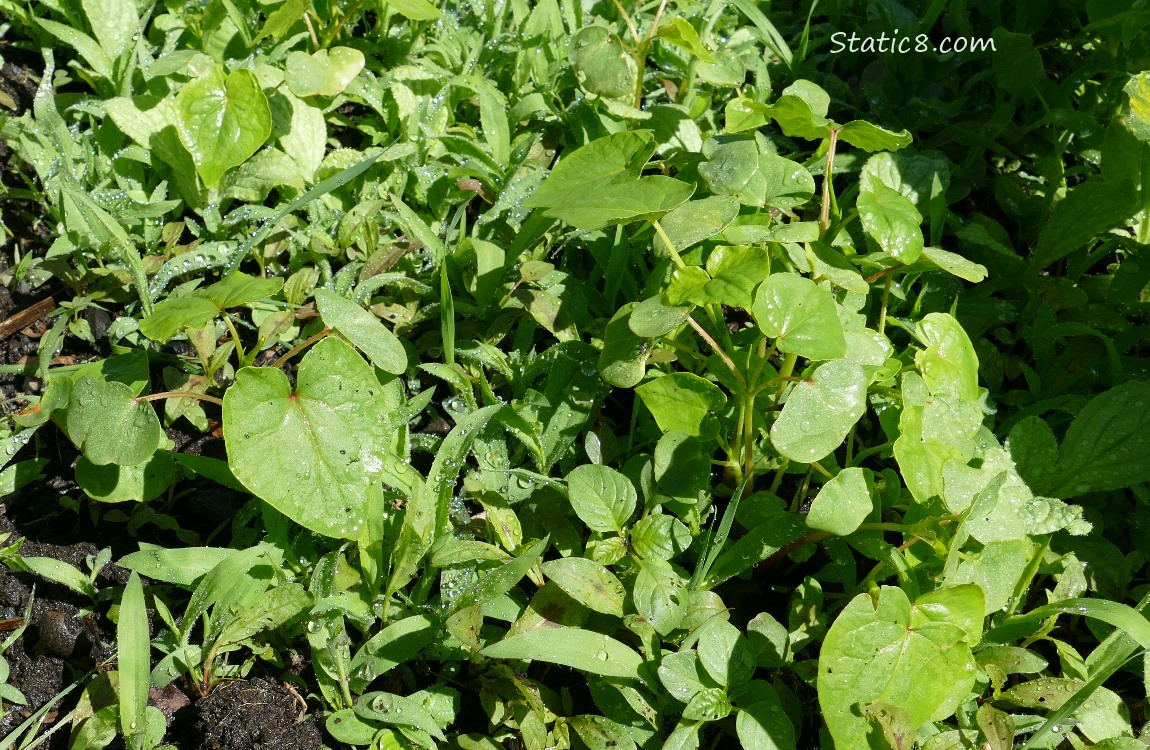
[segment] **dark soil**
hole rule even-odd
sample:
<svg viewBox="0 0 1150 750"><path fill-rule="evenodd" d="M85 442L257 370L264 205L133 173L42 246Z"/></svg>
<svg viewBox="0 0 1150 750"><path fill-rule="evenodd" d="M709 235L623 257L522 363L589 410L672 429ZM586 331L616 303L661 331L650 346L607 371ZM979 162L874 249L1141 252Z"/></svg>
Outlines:
<svg viewBox="0 0 1150 750"><path fill-rule="evenodd" d="M111 590L107 600L95 601L29 573L12 571L0 563L0 644L28 620L22 634L2 654L10 669L8 682L26 696L26 706L0 706L0 741L36 711L78 680L81 684L47 713L38 735L53 734L40 748L66 750L72 727L63 726L92 675L115 668L116 625L107 617L109 605L119 599L115 589L127 582L128 570L107 564L96 577L97 590ZM89 502L74 482L75 449L53 424L46 424L16 460L38 456L49 460L42 477L0 503L0 548L22 541L19 555L49 557L68 563L87 574L89 559L110 546L113 561L139 549L139 541L176 544L173 533L148 524L131 535L121 517L131 508ZM193 689L184 691L179 682L151 692L150 703L162 711L169 724L165 741L183 750L307 750L321 747L319 723L313 713L300 720L304 707L291 691L265 676L219 684L206 698ZM51 290L23 285L0 286L0 365L34 365L40 336L50 327ZM53 239L42 207L32 201L10 198L0 203L0 274L10 269L18 256L43 253ZM206 482L179 510L163 508L184 530L208 539L222 518L231 518L243 499ZM18 115L30 107L40 77L32 55L4 47L4 64L0 71L0 102L13 101ZM0 373L0 414L23 410L26 395L39 393L41 383L26 373ZM54 364L80 364L109 354L70 335ZM167 432L183 452L213 455L221 451L219 436ZM8 149L0 143L0 182L10 190L26 189L28 176L19 170ZM36 318L25 314L38 303L43 314ZM212 544L227 544L227 539L213 539ZM109 748L124 748L118 739Z"/></svg>
<svg viewBox="0 0 1150 750"><path fill-rule="evenodd" d="M183 746L196 750L308 750L321 747L320 733L314 715L304 716L305 705L287 690L266 678L258 678L253 680L224 683L195 706L196 718L192 734L200 738Z"/></svg>

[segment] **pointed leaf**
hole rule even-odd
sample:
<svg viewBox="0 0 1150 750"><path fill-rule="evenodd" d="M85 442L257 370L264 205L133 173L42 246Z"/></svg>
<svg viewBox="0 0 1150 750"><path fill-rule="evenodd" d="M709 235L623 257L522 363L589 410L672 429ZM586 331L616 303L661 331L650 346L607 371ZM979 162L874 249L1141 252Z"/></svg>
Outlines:
<svg viewBox="0 0 1150 750"><path fill-rule="evenodd" d="M484 648L480 653L490 658L534 660L564 665L586 672L611 677L638 679L638 668L644 663L642 657L630 648L609 636L583 629L560 626L531 631L510 637Z"/></svg>

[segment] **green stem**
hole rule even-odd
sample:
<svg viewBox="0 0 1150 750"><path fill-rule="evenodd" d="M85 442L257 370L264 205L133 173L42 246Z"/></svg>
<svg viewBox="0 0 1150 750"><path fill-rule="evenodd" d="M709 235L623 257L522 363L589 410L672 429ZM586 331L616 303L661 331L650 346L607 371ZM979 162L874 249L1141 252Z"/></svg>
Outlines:
<svg viewBox="0 0 1150 750"><path fill-rule="evenodd" d="M711 337L709 333L690 316L688 315L686 320L697 333L705 340L715 353L719 356L729 369L735 379L743 390L746 390L746 382L742 374L738 369L733 361L727 354L723 348Z"/></svg>
<svg viewBox="0 0 1150 750"><path fill-rule="evenodd" d="M329 327L310 337L296 346L280 357L273 363L273 368L282 369L288 361L314 343L331 334L333 329Z"/></svg>
<svg viewBox="0 0 1150 750"><path fill-rule="evenodd" d="M831 192L831 184L833 173L833 166L839 130L838 128L831 128L822 185L822 203L820 215L820 239L824 238L830 227Z"/></svg>
<svg viewBox="0 0 1150 750"><path fill-rule="evenodd" d="M224 313L224 321L228 329L233 340L241 367L245 366L250 363L246 363L246 355L241 343L239 335L229 315Z"/></svg>
<svg viewBox="0 0 1150 750"><path fill-rule="evenodd" d="M209 402L221 406L223 405L223 400L217 397L205 394L186 391L167 391L139 397L135 401L142 402L148 402L156 400L172 398L190 398Z"/></svg>
<svg viewBox="0 0 1150 750"><path fill-rule="evenodd" d="M880 335L884 335L889 299L890 290L893 278L893 275L888 275L884 284L877 330Z"/></svg>
<svg viewBox="0 0 1150 750"><path fill-rule="evenodd" d="M677 267L681 269L687 266L680 256L673 243L662 227L658 220L652 220L652 224L656 232L665 245L673 261Z"/></svg>
<svg viewBox="0 0 1150 750"><path fill-rule="evenodd" d="M778 390L773 401L777 405L780 400L793 372L797 359L797 354L793 353L788 353L779 372L779 379L781 382Z"/></svg>

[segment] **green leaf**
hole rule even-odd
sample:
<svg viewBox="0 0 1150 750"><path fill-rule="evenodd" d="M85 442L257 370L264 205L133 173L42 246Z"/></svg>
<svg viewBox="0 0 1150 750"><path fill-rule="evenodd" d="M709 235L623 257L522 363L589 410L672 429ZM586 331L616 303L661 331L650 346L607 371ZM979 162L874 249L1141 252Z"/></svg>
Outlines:
<svg viewBox="0 0 1150 750"><path fill-rule="evenodd" d="M631 530L630 540L633 551L641 558L657 558L670 561L689 547L692 539L689 529L680 521L672 516L660 514L652 514L644 517L635 523ZM710 467L708 459L707 463L708 473Z"/></svg>
<svg viewBox="0 0 1150 750"><path fill-rule="evenodd" d="M630 648L608 636L583 629L561 626L540 629L516 635L488 646L481 651L484 656L497 659L519 659L540 661L568 666L582 671L609 677L637 679L639 667L644 663L642 657Z"/></svg>
<svg viewBox="0 0 1150 750"><path fill-rule="evenodd" d="M922 252L924 245L924 240L920 226L922 218L914 204L894 189L875 181L869 191L861 192L857 200L857 206L863 228L867 235L876 242L879 248L903 264L913 264Z"/></svg>
<svg viewBox="0 0 1150 750"><path fill-rule="evenodd" d="M1150 381L1132 381L1115 387L1093 398L1081 411L1069 428L1058 452L1058 460L1045 468L1050 477L1044 476L1039 486L1054 496L1068 498L1096 491L1118 489L1150 480L1150 394Z"/></svg>
<svg viewBox="0 0 1150 750"><path fill-rule="evenodd" d="M937 619L937 600L924 601L925 612L900 589L883 586L875 603L867 593L856 596L839 615L825 636L820 652L817 688L824 718L837 747L890 749L880 729L855 710L858 703L881 701L901 707L915 730L927 721L940 721L951 715L973 685L977 671L963 627L946 619ZM982 607L979 601L977 616L981 622ZM965 608L960 623L968 622ZM924 674L932 675L930 680L922 680Z"/></svg>
<svg viewBox="0 0 1150 750"><path fill-rule="evenodd" d="M706 269L711 279L692 301L701 305L716 303L745 309L751 307L753 289L770 274L770 260L767 248L760 246L719 246L707 258Z"/></svg>
<svg viewBox="0 0 1150 750"><path fill-rule="evenodd" d="M224 172L243 163L257 151L271 133L271 114L268 102L254 73L243 68L226 75L223 68L217 65L184 86L176 96L176 124L181 141L190 154L200 177L209 188L217 187Z"/></svg>
<svg viewBox="0 0 1150 750"><path fill-rule="evenodd" d="M661 226L674 245L676 251L680 252L698 243L711 238L725 230L738 217L740 203L734 196L716 195L686 202L669 211L659 220Z"/></svg>
<svg viewBox="0 0 1150 750"><path fill-rule="evenodd" d="M132 40L139 27L138 11L134 0L82 0L81 4L96 38L107 57L112 60L118 58Z"/></svg>
<svg viewBox="0 0 1150 750"><path fill-rule="evenodd" d="M709 675L718 685L728 688L740 685L750 680L756 667L755 658L747 641L737 628L725 619L715 617L707 621L699 630L697 649L700 662Z"/></svg>
<svg viewBox="0 0 1150 750"><path fill-rule="evenodd" d="M265 22L254 41L258 42L264 38L269 37L278 42L298 22L302 22L304 14L311 6L311 0L286 0L280 6L267 15Z"/></svg>
<svg viewBox="0 0 1150 750"><path fill-rule="evenodd" d="M795 750L797 741L794 725L783 708L776 691L772 688L763 692L760 700L740 710L736 718L736 731L741 747L745 750Z"/></svg>
<svg viewBox="0 0 1150 750"><path fill-rule="evenodd" d="M435 640L436 628L433 622L423 615L414 615L390 624L363 643L351 661L349 684L354 692L361 693L375 678L412 659L424 648Z"/></svg>
<svg viewBox="0 0 1150 750"><path fill-rule="evenodd" d="M365 61L363 53L353 48L340 46L327 49L321 49L310 55L301 51L293 51L287 57L285 64L285 80L292 93L301 98L312 96L334 97L343 92L364 67Z"/></svg>
<svg viewBox="0 0 1150 750"><path fill-rule="evenodd" d="M634 97L636 72L634 59L624 49L619 39L605 27L596 25L583 28L573 35L569 47L568 58L579 84L591 94L616 99L626 99Z"/></svg>
<svg viewBox="0 0 1150 750"><path fill-rule="evenodd" d="M134 572L130 575L121 600L117 628L118 660L118 693L121 729L127 738L146 731L148 720L146 713L149 696L149 686L151 670L149 625L145 597L139 575Z"/></svg>
<svg viewBox="0 0 1150 750"><path fill-rule="evenodd" d="M965 401L975 402L979 399L978 376L978 359L973 346L965 331L954 317L946 313L928 313L915 327L916 334L927 348L915 354L915 363L932 394L948 396Z"/></svg>
<svg viewBox="0 0 1150 750"><path fill-rule="evenodd" d="M690 372L676 372L651 380L634 389L650 412L663 432L679 431L695 437L702 435L713 436L718 427L713 412L720 411L726 402L726 395L713 383Z"/></svg>
<svg viewBox="0 0 1150 750"><path fill-rule="evenodd" d="M238 644L262 632L274 630L304 618L313 605L312 595L299 583L279 583L259 599L258 605L243 610L225 625L212 648L217 649L233 644Z"/></svg>
<svg viewBox="0 0 1150 750"><path fill-rule="evenodd" d="M99 43L86 34L71 26L44 18L34 19L43 29L62 41L76 49L84 60L96 74L107 80L111 80L113 76L112 68L113 64Z"/></svg>
<svg viewBox="0 0 1150 750"><path fill-rule="evenodd" d="M758 288L751 310L760 328L768 337L777 338L779 351L797 354L813 360L824 360L842 357L846 351L846 341L832 294L810 280L795 274L780 273L769 276Z"/></svg>
<svg viewBox="0 0 1150 750"><path fill-rule="evenodd" d="M381 479L387 436L382 433L387 411L381 386L373 370L347 343L329 337L318 343L299 363L295 390L280 369L247 367L238 372L235 384L226 391L223 409L224 435L231 472L253 493L302 526L323 535L355 540L365 520L367 488Z"/></svg>
<svg viewBox="0 0 1150 750"><path fill-rule="evenodd" d="M281 90L269 101L273 115L273 124L284 152L294 161L302 178L306 181L312 181L325 156L327 137L327 129L323 111L319 108L303 101L286 91Z"/></svg>
<svg viewBox="0 0 1150 750"><path fill-rule="evenodd" d="M512 589L514 585L520 581L537 562L547 547L549 540L547 538L538 541L513 558L490 570L486 570L476 583L457 600L456 606L461 609L474 605L487 605Z"/></svg>
<svg viewBox="0 0 1150 750"><path fill-rule="evenodd" d="M707 688L695 694L688 702L682 713L683 719L698 722L713 722L721 720L728 716L733 708L724 690L719 688Z"/></svg>
<svg viewBox="0 0 1150 750"><path fill-rule="evenodd" d="M817 368L810 379L798 383L788 395L782 411L770 431L771 443L785 457L801 463L817 461L838 448L865 410L867 379L861 367L856 363L843 359L825 363Z"/></svg>
<svg viewBox="0 0 1150 750"><path fill-rule="evenodd" d="M574 600L595 611L619 617L623 616L624 589L618 578L606 568L594 561L579 557L569 557L546 562L541 565L544 574Z"/></svg>
<svg viewBox="0 0 1150 750"><path fill-rule="evenodd" d="M441 13L430 0L384 0L383 5L389 9L410 20L417 21L430 21L438 19Z"/></svg>
<svg viewBox="0 0 1150 750"><path fill-rule="evenodd" d="M715 62L716 58L704 45L694 27L685 19L681 17L674 17L671 21L660 26L657 33L656 37L681 48L696 58L705 62Z"/></svg>
<svg viewBox="0 0 1150 750"><path fill-rule="evenodd" d="M354 708L356 714L364 718L391 725L413 728L425 732L441 742L447 740L434 716L422 704L411 698L384 692L372 692L360 696Z"/></svg>
<svg viewBox="0 0 1150 750"><path fill-rule="evenodd" d="M897 132L887 130L862 120L854 120L839 128L838 139L868 152L887 151L892 151L909 146L913 139L910 132L905 129Z"/></svg>
<svg viewBox="0 0 1150 750"><path fill-rule="evenodd" d="M357 304L326 289L317 289L314 294L318 310L324 321L345 336L367 355L372 364L384 371L394 374L403 374L407 368L407 354L401 342L380 320Z"/></svg>
<svg viewBox="0 0 1150 750"><path fill-rule="evenodd" d="M1143 141L1150 141L1150 72L1142 72L1131 77L1122 90L1129 96L1130 108L1124 121L1127 128L1139 139Z"/></svg>
<svg viewBox="0 0 1150 750"><path fill-rule="evenodd" d="M166 547L140 542L140 551L129 554L119 560L117 564L154 580L177 585L186 588L191 588L199 578L209 572L234 550L210 547Z"/></svg>
<svg viewBox="0 0 1150 750"><path fill-rule="evenodd" d="M969 260L958 254L939 248L929 246L924 248L918 262L927 261L932 265L960 278L974 283L978 283L984 280L988 274L987 267Z"/></svg>
<svg viewBox="0 0 1150 750"><path fill-rule="evenodd" d="M700 494L708 491L711 485L711 449L704 449L702 441L689 434L678 430L669 430L658 440L654 455L654 477L660 488L669 496L688 504L694 504L699 501Z"/></svg>
<svg viewBox="0 0 1150 750"><path fill-rule="evenodd" d="M694 186L669 177L660 176L640 177L641 171L656 149L653 136L647 132L626 131L603 137L577 149L564 157L526 203L528 207L544 209L544 214L583 229L598 229L610 224L646 218L656 218L688 200L694 191Z"/></svg>
<svg viewBox="0 0 1150 750"><path fill-rule="evenodd" d="M852 467L841 471L820 489L806 517L806 523L810 528L844 536L851 534L864 522L875 508L868 488L863 469Z"/></svg>
<svg viewBox="0 0 1150 750"><path fill-rule="evenodd" d="M613 469L602 465L586 464L577 467L566 476L571 505L581 520L591 529L600 533L621 532L634 512L637 502L637 494L634 486L628 478Z"/></svg>
<svg viewBox="0 0 1150 750"><path fill-rule="evenodd" d="M664 304L660 294L640 302L633 307L627 320L628 326L635 335L646 338L653 338L665 335L685 322L690 310L684 307L672 307Z"/></svg>
<svg viewBox="0 0 1150 750"><path fill-rule="evenodd" d="M589 750L635 750L636 746L635 741L628 733L629 728L603 716L593 715L573 716L567 721Z"/></svg>
<svg viewBox="0 0 1150 750"><path fill-rule="evenodd" d="M48 580L62 585L71 590L85 596L94 598L97 592L92 581L74 566L66 562L49 557L28 556L21 558L23 564L27 569Z"/></svg>
<svg viewBox="0 0 1150 750"><path fill-rule="evenodd" d="M1043 225L1032 260L1037 269L1044 268L1080 249L1084 249L1098 236L1117 226L1121 226L1141 208L1138 188L1128 181L1089 180L1071 189L1054 207L1049 218Z"/></svg>
<svg viewBox="0 0 1150 750"><path fill-rule="evenodd" d="M65 417L65 429L69 437L91 463L97 465L117 464L123 466L133 466L149 461L158 448L163 434L155 411L148 402L138 400L130 387L120 382L105 382L84 376L75 383Z"/></svg>
<svg viewBox="0 0 1150 750"><path fill-rule="evenodd" d="M140 502L152 500L168 489L174 477L174 463L169 452L161 449L156 451L150 459L141 464L122 466L115 464L95 465L87 457L81 457L76 466L76 481L88 496L98 501L111 503L131 501Z"/></svg>
<svg viewBox="0 0 1150 750"><path fill-rule="evenodd" d="M636 577L632 594L636 611L650 622L651 626L661 635L665 635L680 626L686 612L687 602L687 580L667 561L657 558L647 558L639 561L639 571Z"/></svg>

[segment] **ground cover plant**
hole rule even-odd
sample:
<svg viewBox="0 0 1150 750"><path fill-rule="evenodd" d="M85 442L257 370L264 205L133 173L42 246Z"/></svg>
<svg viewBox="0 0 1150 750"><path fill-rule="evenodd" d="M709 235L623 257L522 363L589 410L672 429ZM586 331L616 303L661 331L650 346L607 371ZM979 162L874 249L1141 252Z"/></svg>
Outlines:
<svg viewBox="0 0 1150 750"><path fill-rule="evenodd" d="M0 748L109 748L816 748L1145 748L1150 426L1145 340L1150 270L1150 8L1103 0L1002 7L980 0L959 3L535 2L260 0L0 0L3 282L0 561Z"/></svg>

